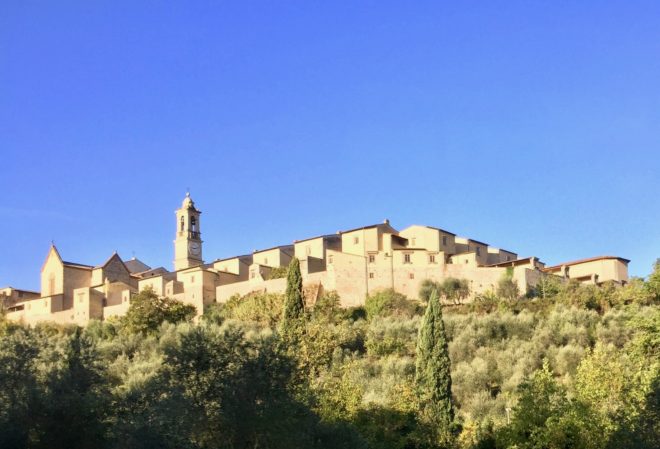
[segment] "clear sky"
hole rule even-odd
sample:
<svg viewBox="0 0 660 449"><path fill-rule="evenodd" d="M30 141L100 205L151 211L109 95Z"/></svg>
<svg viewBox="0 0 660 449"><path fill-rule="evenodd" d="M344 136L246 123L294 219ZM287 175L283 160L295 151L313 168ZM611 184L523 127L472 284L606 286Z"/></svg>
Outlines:
<svg viewBox="0 0 660 449"><path fill-rule="evenodd" d="M175 217L187 187L203 213L201 223L206 261L298 240L389 219L399 229L411 224L433 225L528 256L536 255L548 264L597 255L613 254L632 259L630 274L646 276L660 251L660 1L639 1L313 2L10 1L0 4L0 285L39 289L39 271L53 239L65 260L99 265L116 249L124 259L134 255L152 266L172 267Z"/></svg>

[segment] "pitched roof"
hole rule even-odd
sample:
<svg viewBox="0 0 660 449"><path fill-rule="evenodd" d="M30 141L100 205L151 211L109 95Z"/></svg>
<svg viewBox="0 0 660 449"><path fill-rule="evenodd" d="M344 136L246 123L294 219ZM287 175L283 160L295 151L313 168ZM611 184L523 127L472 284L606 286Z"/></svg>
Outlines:
<svg viewBox="0 0 660 449"><path fill-rule="evenodd" d="M534 256L529 257L516 259L514 260L501 262L489 265L486 266L490 267L500 267L511 266L520 265L525 263L529 263L533 257ZM538 258L534 258L540 263L542 263Z"/></svg>
<svg viewBox="0 0 660 449"><path fill-rule="evenodd" d="M622 257L614 256L598 256L594 257L576 260L559 264L545 268L546 271L551 271L559 269L563 266L569 266L601 260L618 260L626 264L627 264L631 261Z"/></svg>
<svg viewBox="0 0 660 449"><path fill-rule="evenodd" d="M107 266L113 259L118 259L125 267L125 265L123 261L116 251L107 259L106 259L104 263L93 268L103 268Z"/></svg>
<svg viewBox="0 0 660 449"><path fill-rule="evenodd" d="M241 259L251 259L253 255L249 254L245 254L247 255L242 255L229 257L220 259L217 259L213 262L221 262L230 260L235 259L239 259L239 261L244 261Z"/></svg>
<svg viewBox="0 0 660 449"><path fill-rule="evenodd" d="M391 226L389 220L384 221L386 222L366 226L354 228L352 229L342 231L338 231L337 234L341 234L348 233L356 231L376 228L381 227L387 227L391 229L396 233L400 232L395 229L395 228Z"/></svg>
<svg viewBox="0 0 660 449"><path fill-rule="evenodd" d="M328 234L324 235L316 236L298 240L294 240L294 244L296 243L300 243L305 242L310 240L314 240L319 238L323 238L324 240L337 239L340 237L336 234Z"/></svg>
<svg viewBox="0 0 660 449"><path fill-rule="evenodd" d="M164 267L158 267L156 268L151 268L143 272L131 273L134 277L135 276L143 278L148 277L152 277L156 275L159 275L169 273Z"/></svg>
<svg viewBox="0 0 660 449"><path fill-rule="evenodd" d="M147 271L151 269L151 267L134 257L132 259L124 262L124 264L130 273L141 273Z"/></svg>
<svg viewBox="0 0 660 449"><path fill-rule="evenodd" d="M286 253L285 249L286 250L289 250L293 248L293 245L278 245L280 246L276 246L264 249L258 249L253 251L253 254L269 251L277 249L281 250L281 251Z"/></svg>
<svg viewBox="0 0 660 449"><path fill-rule="evenodd" d="M436 227L424 225L421 226L423 226L430 229L437 230L450 235L456 236L457 235L449 231Z"/></svg>
<svg viewBox="0 0 660 449"><path fill-rule="evenodd" d="M94 268L93 266L79 263L64 261L62 261L62 264L67 267L80 269L91 270Z"/></svg>

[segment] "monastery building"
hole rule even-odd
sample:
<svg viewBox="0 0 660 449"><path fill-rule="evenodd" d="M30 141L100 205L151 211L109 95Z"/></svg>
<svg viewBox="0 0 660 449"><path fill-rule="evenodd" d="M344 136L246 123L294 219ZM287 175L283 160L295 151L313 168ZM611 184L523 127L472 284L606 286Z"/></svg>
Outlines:
<svg viewBox="0 0 660 449"><path fill-rule="evenodd" d="M51 246L41 270L41 292L10 288L0 289L0 303L7 311L7 318L32 324L43 320L84 325L94 319L102 320L126 314L132 295L150 286L158 295L170 297L195 306L199 315L211 304L228 300L232 296L263 292L284 293L286 286L285 269L294 257L300 260L306 301L312 305L323 292L336 291L345 307L364 304L366 296L381 289L393 289L411 298L417 298L420 283L426 279L440 281L450 277L469 280L472 295L495 289L498 281L506 274L510 274L523 293L535 285L542 276L553 276L594 284L610 281L620 284L628 281L627 259L611 256L595 257L548 267L536 257L521 258L515 253L432 226L413 225L399 231L386 220L382 223L296 241L291 244L255 251L251 254L204 262L200 217L201 213L188 193L176 213L176 230L174 244L174 272L161 267L153 268L134 258L124 262L116 252L100 265L95 266L65 261L55 246Z"/></svg>

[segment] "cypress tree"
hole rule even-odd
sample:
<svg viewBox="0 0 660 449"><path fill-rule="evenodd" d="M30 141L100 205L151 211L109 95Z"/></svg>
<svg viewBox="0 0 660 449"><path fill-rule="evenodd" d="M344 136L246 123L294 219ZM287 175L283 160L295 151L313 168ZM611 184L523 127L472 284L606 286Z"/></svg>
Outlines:
<svg viewBox="0 0 660 449"><path fill-rule="evenodd" d="M281 333L286 336L291 335L300 324L302 320L304 312L304 304L302 284L302 277L300 269L300 264L298 258L293 258L288 268L287 281L287 286L285 294L285 298L284 307L281 325Z"/></svg>
<svg viewBox="0 0 660 449"><path fill-rule="evenodd" d="M417 345L416 372L415 379L420 409L420 418L423 423L430 427L436 438L446 442L450 436L454 416L451 395L451 368L446 334L442 316L442 310L437 291L433 291L430 298L418 335Z"/></svg>

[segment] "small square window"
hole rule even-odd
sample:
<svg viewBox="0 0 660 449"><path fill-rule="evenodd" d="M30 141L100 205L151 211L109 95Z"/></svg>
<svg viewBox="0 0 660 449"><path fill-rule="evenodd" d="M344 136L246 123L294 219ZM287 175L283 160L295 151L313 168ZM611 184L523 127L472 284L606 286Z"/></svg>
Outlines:
<svg viewBox="0 0 660 449"><path fill-rule="evenodd" d="M404 254L404 263L408 264L411 263L411 255L409 254Z"/></svg>
<svg viewBox="0 0 660 449"><path fill-rule="evenodd" d="M360 243L359 242L359 237L354 237L353 239L353 243L356 244Z"/></svg>
<svg viewBox="0 0 660 449"><path fill-rule="evenodd" d="M481 254L480 249L481 248L477 246L476 248L476 252L477 256L480 256Z"/></svg>
<svg viewBox="0 0 660 449"><path fill-rule="evenodd" d="M371 254L369 254L368 259L369 263L374 263L375 261L375 255Z"/></svg>
<svg viewBox="0 0 660 449"><path fill-rule="evenodd" d="M429 255L429 262L433 264L434 263L436 263L436 260L435 255Z"/></svg>
<svg viewBox="0 0 660 449"><path fill-rule="evenodd" d="M409 273L409 279L413 279L415 278L414 273Z"/></svg>
<svg viewBox="0 0 660 449"><path fill-rule="evenodd" d="M372 272L369 273L369 278L372 279L375 277L375 274Z"/></svg>

